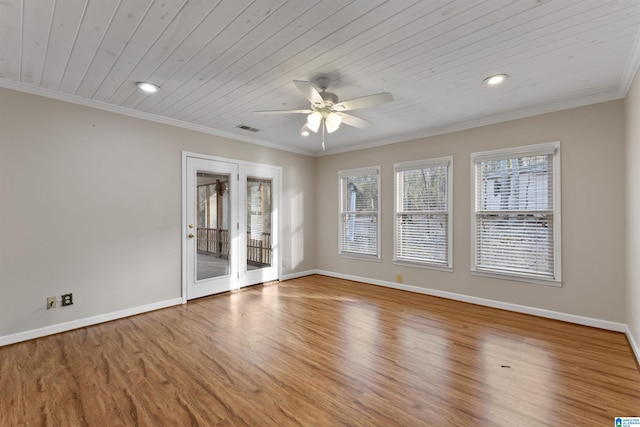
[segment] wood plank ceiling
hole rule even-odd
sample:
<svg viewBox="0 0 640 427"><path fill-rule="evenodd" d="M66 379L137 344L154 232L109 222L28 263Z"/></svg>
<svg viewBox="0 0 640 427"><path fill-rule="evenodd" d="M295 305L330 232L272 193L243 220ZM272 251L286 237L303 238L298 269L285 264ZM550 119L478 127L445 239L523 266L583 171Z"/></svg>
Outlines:
<svg viewBox="0 0 640 427"><path fill-rule="evenodd" d="M0 86L48 96L252 142L309 154L322 154L319 135L300 136L305 115L257 116L253 110L304 109L310 106L293 85L294 79L314 81L322 75L331 78L329 90L344 100L385 91L392 92L395 102L353 112L375 125L365 130L345 126L327 137L326 154L394 142L624 97L640 62L640 0L401 0L188 0L4 0L0 2ZM502 86L488 87L482 80L495 73L508 73L510 77ZM150 81L160 86L160 91L150 95L137 90L136 81ZM256 128L258 132L239 129L238 124Z"/></svg>

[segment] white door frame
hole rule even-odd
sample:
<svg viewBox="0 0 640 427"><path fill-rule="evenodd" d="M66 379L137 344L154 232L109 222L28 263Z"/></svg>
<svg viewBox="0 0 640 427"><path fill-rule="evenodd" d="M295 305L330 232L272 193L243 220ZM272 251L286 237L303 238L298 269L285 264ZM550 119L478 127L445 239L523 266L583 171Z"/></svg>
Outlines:
<svg viewBox="0 0 640 427"><path fill-rule="evenodd" d="M236 159L220 157L185 151L182 151L182 160L181 207L181 239L182 257L181 261L182 275L182 302L187 304L187 245L190 244L188 236L188 230L189 218L187 218L187 158L194 158L221 162L234 163L238 165L240 169L246 167L255 169L268 168L277 172L277 178L274 183L273 200L272 202L274 207L273 228L278 231L272 235L273 256L272 261L276 269L277 280L281 277L280 247L281 235L280 217L281 209L282 179L282 167L271 165L245 161ZM246 255L241 264L245 266L239 270L244 273L243 280L238 282L240 287L245 285L244 275L246 276ZM239 203L240 207L238 214L246 217L244 199L241 198ZM246 191L241 189L239 197ZM239 253L245 253L241 249Z"/></svg>

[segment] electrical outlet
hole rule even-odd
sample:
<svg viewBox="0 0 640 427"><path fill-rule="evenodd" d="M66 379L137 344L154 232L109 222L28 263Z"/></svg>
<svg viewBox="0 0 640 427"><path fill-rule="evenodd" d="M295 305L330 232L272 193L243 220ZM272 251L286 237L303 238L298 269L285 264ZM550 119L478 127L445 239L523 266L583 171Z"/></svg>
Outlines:
<svg viewBox="0 0 640 427"><path fill-rule="evenodd" d="M54 296L50 297L47 297L47 301L46 306L47 309L55 308L56 306L56 297Z"/></svg>
<svg viewBox="0 0 640 427"><path fill-rule="evenodd" d="M69 294L65 294L61 295L62 300L61 301L61 306L68 306L73 304L73 298L72 293L67 293Z"/></svg>
<svg viewBox="0 0 640 427"><path fill-rule="evenodd" d="M397 274L396 277L396 282L398 283L402 283L403 278L401 274Z"/></svg>

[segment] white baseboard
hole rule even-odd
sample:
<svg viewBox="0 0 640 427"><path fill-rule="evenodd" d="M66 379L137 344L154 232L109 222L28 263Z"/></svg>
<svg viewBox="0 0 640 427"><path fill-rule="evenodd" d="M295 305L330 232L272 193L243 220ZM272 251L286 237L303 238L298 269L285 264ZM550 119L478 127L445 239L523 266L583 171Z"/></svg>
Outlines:
<svg viewBox="0 0 640 427"><path fill-rule="evenodd" d="M114 320L177 305L182 304L182 297L145 305L109 313L98 315L58 324L53 325L5 336L0 336L0 347L11 344L71 330Z"/></svg>
<svg viewBox="0 0 640 427"><path fill-rule="evenodd" d="M413 292L491 307L588 326L625 333L637 360L640 364L640 348L627 325L620 323L591 318L515 304L426 288L339 273L322 270L309 270L280 276L281 281L317 274ZM114 320L181 304L183 303L182 298L174 299L76 320L5 336L0 336L0 347L11 344Z"/></svg>
<svg viewBox="0 0 640 427"><path fill-rule="evenodd" d="M284 275L281 276L279 280L282 281L289 280L297 278L311 275L316 274L323 274L316 270L309 270L305 271L293 273L292 273Z"/></svg>
<svg viewBox="0 0 640 427"><path fill-rule="evenodd" d="M628 339L628 340L638 362L639 365L640 363L640 347L637 342L636 342L630 329L627 326L626 331L626 335Z"/></svg>
<svg viewBox="0 0 640 427"><path fill-rule="evenodd" d="M313 273L386 287L440 297L485 306L547 318L619 332L627 332L627 336L630 336L626 324L581 316L510 303L449 292L420 287L412 285L397 283L321 270L314 270Z"/></svg>

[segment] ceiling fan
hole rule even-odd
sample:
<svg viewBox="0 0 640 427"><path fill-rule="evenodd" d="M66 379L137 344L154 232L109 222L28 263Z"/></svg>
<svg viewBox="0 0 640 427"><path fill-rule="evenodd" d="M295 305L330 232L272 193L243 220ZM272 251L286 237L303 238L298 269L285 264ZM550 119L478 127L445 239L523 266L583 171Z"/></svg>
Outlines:
<svg viewBox="0 0 640 427"><path fill-rule="evenodd" d="M308 135L310 130L315 133L322 129L322 148L325 149L324 138L325 132L331 133L337 130L341 123L358 128L367 128L373 126L371 122L344 112L347 111L372 107L393 101L393 97L390 93L386 92L365 96L341 102L337 95L326 91L329 85L329 77L320 77L317 81L320 93L310 81L294 80L294 83L301 94L310 101L310 109L253 111L257 114L307 114L307 120L301 130L302 135Z"/></svg>

